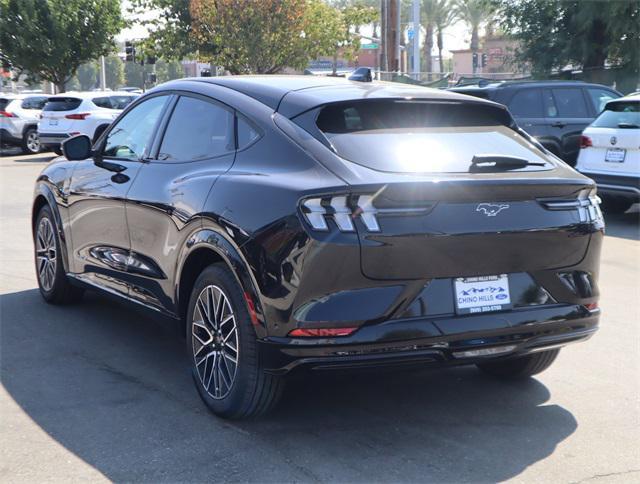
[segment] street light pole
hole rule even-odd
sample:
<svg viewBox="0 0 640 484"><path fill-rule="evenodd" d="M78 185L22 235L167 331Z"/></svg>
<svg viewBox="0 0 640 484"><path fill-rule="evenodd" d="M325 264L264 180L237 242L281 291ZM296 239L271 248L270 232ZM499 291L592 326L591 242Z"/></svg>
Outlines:
<svg viewBox="0 0 640 484"><path fill-rule="evenodd" d="M105 58L103 54L100 58L100 87L102 91L106 91L106 79Z"/></svg>
<svg viewBox="0 0 640 484"><path fill-rule="evenodd" d="M418 80L420 71L420 46L419 48L420 40L420 0L413 0L413 70L415 75L415 79Z"/></svg>

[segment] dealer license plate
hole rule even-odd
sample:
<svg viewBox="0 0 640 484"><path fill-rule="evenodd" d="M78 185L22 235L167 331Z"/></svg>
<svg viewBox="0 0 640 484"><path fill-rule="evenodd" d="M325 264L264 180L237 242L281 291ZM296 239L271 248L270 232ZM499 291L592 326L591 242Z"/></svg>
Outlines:
<svg viewBox="0 0 640 484"><path fill-rule="evenodd" d="M626 151L625 149L617 148L611 148L607 150L605 156L605 162L622 163L624 162Z"/></svg>
<svg viewBox="0 0 640 484"><path fill-rule="evenodd" d="M502 275L459 278L454 279L454 293L457 313L462 314L479 313L504 310L512 307L507 273Z"/></svg>

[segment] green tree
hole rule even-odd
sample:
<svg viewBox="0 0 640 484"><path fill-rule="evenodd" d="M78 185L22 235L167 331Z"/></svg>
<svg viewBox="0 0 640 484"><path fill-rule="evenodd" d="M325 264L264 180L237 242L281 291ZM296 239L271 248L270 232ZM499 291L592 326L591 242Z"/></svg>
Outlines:
<svg viewBox="0 0 640 484"><path fill-rule="evenodd" d="M179 79L184 77L184 70L182 64L178 61L174 60L166 61L161 59L156 62L156 69L157 83L159 84L170 81L170 80Z"/></svg>
<svg viewBox="0 0 640 484"><path fill-rule="evenodd" d="M303 69L309 60L320 55L332 54L340 34L335 17L340 13L317 0L190 0L193 32L190 38L195 39L201 57L208 58L216 64L223 66L233 74L252 73L276 73L287 67Z"/></svg>
<svg viewBox="0 0 640 484"><path fill-rule="evenodd" d="M92 61L81 65L78 69L76 75L79 84L79 88L83 90L89 90L97 85L98 81L98 77L99 71L98 66L96 62ZM71 89L67 84L67 90Z"/></svg>
<svg viewBox="0 0 640 484"><path fill-rule="evenodd" d="M113 39L123 26L124 22L121 16L119 0L0 0L0 40L2 58L11 62L18 71L27 73L33 77L53 82L60 92L64 92L66 82L72 78L79 66L99 56L108 54L113 48Z"/></svg>
<svg viewBox="0 0 640 484"><path fill-rule="evenodd" d="M503 28L520 43L515 53L516 61L530 66L535 77L546 77L553 71L567 66L582 67L584 79L595 82L611 82L610 74L604 69L607 64L616 67L615 71L617 87L626 92L634 90L637 86L640 74L640 2L633 0L627 1L605 2L590 0L522 0L515 2L508 0L493 0L501 14Z"/></svg>
<svg viewBox="0 0 640 484"><path fill-rule="evenodd" d="M455 0L456 16L468 25L471 31L471 38L470 47L473 55L477 57L479 49L479 31L480 27L494 16L494 12L490 3L488 0ZM473 73L477 72L475 64L473 67Z"/></svg>
<svg viewBox="0 0 640 484"><path fill-rule="evenodd" d="M105 57L105 76L106 86L111 89L114 90L124 85L125 81L125 72L124 63L116 54L111 56Z"/></svg>
<svg viewBox="0 0 640 484"><path fill-rule="evenodd" d="M435 26L435 13L438 4L438 0L423 0L421 11L421 21L425 30L425 37L423 49L424 66L423 69L429 73L429 81L431 78L432 65L431 58L434 42L433 42Z"/></svg>

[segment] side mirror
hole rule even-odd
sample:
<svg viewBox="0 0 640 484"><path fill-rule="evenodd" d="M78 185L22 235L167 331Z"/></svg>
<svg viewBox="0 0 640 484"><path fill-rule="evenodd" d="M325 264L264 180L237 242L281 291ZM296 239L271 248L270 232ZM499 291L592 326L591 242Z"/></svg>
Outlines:
<svg viewBox="0 0 640 484"><path fill-rule="evenodd" d="M92 146L90 138L86 135L77 135L65 140L62 144L62 150L65 157L69 160L84 160L92 156Z"/></svg>

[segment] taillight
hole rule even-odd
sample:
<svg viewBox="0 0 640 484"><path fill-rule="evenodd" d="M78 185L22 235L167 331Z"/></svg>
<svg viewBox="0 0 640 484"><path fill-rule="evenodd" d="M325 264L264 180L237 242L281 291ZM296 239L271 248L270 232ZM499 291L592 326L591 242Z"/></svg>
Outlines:
<svg viewBox="0 0 640 484"><path fill-rule="evenodd" d="M354 220L359 217L369 232L378 232L380 229L376 216L378 211L373 205L373 195L367 195L352 196L342 195L338 196L317 198L311 198L302 202L301 208L307 221L313 229L320 231L325 231L329 230L327 222L327 218L332 218L341 232L355 232Z"/></svg>
<svg viewBox="0 0 640 484"><path fill-rule="evenodd" d="M292 330L289 334L290 337L335 337L346 336L350 335L358 329L357 327L348 327L344 328L299 328Z"/></svg>
<svg viewBox="0 0 640 484"><path fill-rule="evenodd" d="M76 120L83 120L91 114L89 113L78 113L76 114L71 114L65 115L66 120L67 119Z"/></svg>
<svg viewBox="0 0 640 484"><path fill-rule="evenodd" d="M14 118L17 117L16 115L10 112L4 111L0 111L0 117Z"/></svg>
<svg viewBox="0 0 640 484"><path fill-rule="evenodd" d="M592 147L593 145L591 138L587 136L583 135L581 135L580 140L580 147L581 149L584 148Z"/></svg>
<svg viewBox="0 0 640 484"><path fill-rule="evenodd" d="M585 304L586 309L590 310L588 311L593 311L597 310L599 306L597 301L592 303L589 303Z"/></svg>
<svg viewBox="0 0 640 484"><path fill-rule="evenodd" d="M576 199L562 200L540 200L540 202L546 209L553 210L577 210L580 222L585 223L585 222L594 223L592 222L600 223L604 222L603 216L600 207L601 200L596 194L595 189L584 189Z"/></svg>

